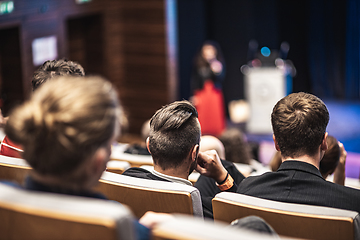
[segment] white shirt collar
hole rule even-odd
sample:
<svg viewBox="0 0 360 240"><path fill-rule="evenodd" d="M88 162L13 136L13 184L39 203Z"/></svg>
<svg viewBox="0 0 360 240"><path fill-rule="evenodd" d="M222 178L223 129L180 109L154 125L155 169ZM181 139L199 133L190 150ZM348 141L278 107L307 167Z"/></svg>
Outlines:
<svg viewBox="0 0 360 240"><path fill-rule="evenodd" d="M183 184L191 186L193 186L193 184L188 180L182 178L166 175L156 171L156 170L153 169L151 172L155 175L161 178L168 180L172 182Z"/></svg>

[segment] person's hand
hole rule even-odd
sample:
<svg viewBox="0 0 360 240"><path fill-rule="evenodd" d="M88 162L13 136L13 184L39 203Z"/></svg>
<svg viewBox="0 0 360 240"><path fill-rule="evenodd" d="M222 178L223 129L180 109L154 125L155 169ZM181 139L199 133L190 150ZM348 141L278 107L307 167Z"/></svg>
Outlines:
<svg viewBox="0 0 360 240"><path fill-rule="evenodd" d="M210 63L211 70L216 74L220 74L222 72L223 68L222 63L217 60L212 60Z"/></svg>
<svg viewBox="0 0 360 240"><path fill-rule="evenodd" d="M345 181L345 168L347 153L342 143L340 142L338 142L338 144L340 148L340 155L339 162L334 172L334 183L336 183L340 185L344 185Z"/></svg>
<svg viewBox="0 0 360 240"><path fill-rule="evenodd" d="M208 150L210 151L203 152L199 152L197 160L197 165L195 169L197 171L202 175L212 178L217 182L219 183L225 180L225 179L227 175L227 171L222 164L218 155L216 151L214 150Z"/></svg>
<svg viewBox="0 0 360 240"><path fill-rule="evenodd" d="M168 221L174 218L174 216L170 214L164 213L158 213L150 211L148 211L140 218L139 223L151 229L157 225L155 224L158 224L165 221Z"/></svg>

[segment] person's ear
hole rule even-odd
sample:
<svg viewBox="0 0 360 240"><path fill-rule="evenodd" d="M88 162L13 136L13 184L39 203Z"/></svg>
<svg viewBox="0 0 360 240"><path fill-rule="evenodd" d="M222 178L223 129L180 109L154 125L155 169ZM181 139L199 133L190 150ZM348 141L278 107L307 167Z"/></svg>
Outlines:
<svg viewBox="0 0 360 240"><path fill-rule="evenodd" d="M197 143L192 149L191 155L191 159L192 161L196 161L199 151L199 146Z"/></svg>
<svg viewBox="0 0 360 240"><path fill-rule="evenodd" d="M101 173L106 170L107 163L109 159L107 151L105 148L101 148L97 150L94 155L94 159L92 162L92 169L93 173L97 174Z"/></svg>
<svg viewBox="0 0 360 240"><path fill-rule="evenodd" d="M280 149L277 141L274 134L273 135L273 139L275 146L276 150L279 151L280 151Z"/></svg>
<svg viewBox="0 0 360 240"><path fill-rule="evenodd" d="M323 139L321 143L320 148L321 150L326 151L328 148L327 140L328 134L329 133L325 132Z"/></svg>
<svg viewBox="0 0 360 240"><path fill-rule="evenodd" d="M147 137L146 142L146 146L150 154L151 154L150 148L149 145L149 137Z"/></svg>

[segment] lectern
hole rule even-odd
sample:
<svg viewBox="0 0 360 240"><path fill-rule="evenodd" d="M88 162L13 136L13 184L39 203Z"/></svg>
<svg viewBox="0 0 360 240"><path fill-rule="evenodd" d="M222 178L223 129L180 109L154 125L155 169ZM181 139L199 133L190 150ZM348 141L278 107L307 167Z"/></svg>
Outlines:
<svg viewBox="0 0 360 240"><path fill-rule="evenodd" d="M246 125L247 132L257 134L272 134L271 119L271 113L274 106L278 101L286 95L286 77L283 70L275 67L255 67L253 68L249 68L244 77L245 91L245 95L250 107L250 117Z"/></svg>

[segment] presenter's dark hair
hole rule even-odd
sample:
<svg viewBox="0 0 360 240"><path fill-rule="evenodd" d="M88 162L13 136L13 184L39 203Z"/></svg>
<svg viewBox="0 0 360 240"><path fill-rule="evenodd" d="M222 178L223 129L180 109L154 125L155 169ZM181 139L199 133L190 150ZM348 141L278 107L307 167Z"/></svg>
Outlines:
<svg viewBox="0 0 360 240"><path fill-rule="evenodd" d="M181 164L187 157L193 147L200 142L201 131L199 123L197 119L198 115L196 108L188 101L177 101L163 107L156 112L151 119L150 123L149 146L151 154L155 164L158 164L162 169L175 168Z"/></svg>

